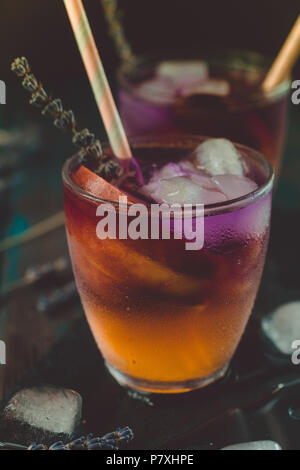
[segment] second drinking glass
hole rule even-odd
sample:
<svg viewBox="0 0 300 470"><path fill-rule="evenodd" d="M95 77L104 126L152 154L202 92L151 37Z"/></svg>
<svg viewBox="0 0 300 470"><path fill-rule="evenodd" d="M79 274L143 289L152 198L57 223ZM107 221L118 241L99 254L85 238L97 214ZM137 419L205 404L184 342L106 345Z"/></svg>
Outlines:
<svg viewBox="0 0 300 470"><path fill-rule="evenodd" d="M290 81L286 80L267 94L260 89L270 64L263 56L255 53L237 51L227 51L200 59L181 59L177 57L175 60L151 59L140 60L138 65L134 70L121 69L118 76L120 113L128 135L136 135L157 132L193 133L215 137L224 137L251 147L263 153L277 169L279 169L285 134L287 109Z"/></svg>

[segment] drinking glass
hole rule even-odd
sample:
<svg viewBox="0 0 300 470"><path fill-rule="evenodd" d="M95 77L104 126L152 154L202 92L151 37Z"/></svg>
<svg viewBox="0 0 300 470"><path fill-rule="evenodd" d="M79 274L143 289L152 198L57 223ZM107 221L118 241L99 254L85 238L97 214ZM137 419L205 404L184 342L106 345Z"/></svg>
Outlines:
<svg viewBox="0 0 300 470"><path fill-rule="evenodd" d="M136 69L128 71L127 67L119 70L118 77L119 101L120 113L128 135L135 135L153 133L189 133L205 135L212 137L224 137L256 149L267 157L276 169L280 169L280 162L285 136L290 85L290 79L285 80L269 92L263 92L260 86L270 66L270 61L258 54L244 51L225 51L201 59L192 57L194 63L203 64L208 68L210 86L218 86L217 81L227 81L232 91L229 97L223 97L202 86L202 91L185 86L187 79L197 80L194 70L189 78L187 70L192 58L179 60L183 68L184 77L179 87L173 87L171 77L163 76L157 81L156 71L158 65L162 62L162 58L139 59Z"/></svg>
<svg viewBox="0 0 300 470"><path fill-rule="evenodd" d="M76 173L80 167L80 157L76 155L65 163L63 170L63 182L67 237L77 286L89 325L110 372L120 384L147 392L172 393L189 391L210 384L224 375L241 339L253 308L263 269L269 234L271 206L271 196L274 176L272 166L259 152L241 145L235 145L250 169L249 177L257 183L257 189L250 194L228 201L204 206L204 244L202 249L192 251L186 249L185 239L128 239L115 238L99 239L95 230L100 219L96 212L99 206L110 204L118 215L120 209L118 201L108 198L105 185L97 187L97 196L93 191L93 184L89 184L90 192L83 188L76 178ZM196 148L206 138L190 135L159 135L144 136L131 139L132 152L144 168L148 163L174 161L185 156ZM92 182L99 177L92 173Z"/></svg>

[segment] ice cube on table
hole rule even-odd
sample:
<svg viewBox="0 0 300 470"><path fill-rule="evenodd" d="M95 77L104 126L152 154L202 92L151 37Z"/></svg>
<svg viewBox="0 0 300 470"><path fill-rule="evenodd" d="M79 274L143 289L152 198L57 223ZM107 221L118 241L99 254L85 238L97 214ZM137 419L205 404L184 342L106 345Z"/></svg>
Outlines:
<svg viewBox="0 0 300 470"><path fill-rule="evenodd" d="M157 189L151 196L158 202L170 204L204 204L212 204L226 200L225 196L219 192L207 189L199 184L194 182L190 179L182 176L172 178L159 180Z"/></svg>
<svg viewBox="0 0 300 470"><path fill-rule="evenodd" d="M147 99L153 103L166 104L171 104L175 101L177 86L171 78L160 76L162 77L155 77L152 79L145 81L136 87L136 93L142 97L143 99Z"/></svg>
<svg viewBox="0 0 300 470"><path fill-rule="evenodd" d="M41 387L26 388L16 393L9 401L2 413L0 423L0 432L2 440L28 445L33 442L49 444L59 440L66 440L71 438L80 422L82 411L82 398L78 393L72 390L53 386L39 386Z"/></svg>
<svg viewBox="0 0 300 470"><path fill-rule="evenodd" d="M226 174L232 175L243 176L246 168L241 156L233 144L229 140L221 138L216 139L210 139L205 141L196 148L194 152L195 163L197 167L205 171L214 176Z"/></svg>
<svg viewBox="0 0 300 470"><path fill-rule="evenodd" d="M276 309L273 313L263 318L262 323L262 329L265 335L282 354L287 355L291 355L294 351L292 346L295 341L300 340L300 301L296 301L285 304Z"/></svg>
<svg viewBox="0 0 300 470"><path fill-rule="evenodd" d="M249 451L255 451L259 450L264 451L275 451L282 450L281 446L277 443L273 441L253 441L255 442L242 443L228 446L220 450L228 450Z"/></svg>
<svg viewBox="0 0 300 470"><path fill-rule="evenodd" d="M216 176L212 178L213 182L219 187L220 191L226 195L229 200L241 197L250 193L257 189L257 184L248 178L244 176L225 174L227 175L222 175Z"/></svg>
<svg viewBox="0 0 300 470"><path fill-rule="evenodd" d="M208 79L210 80L194 83L187 83L183 85L180 91L181 96L186 97L197 94L206 94L222 97L227 97L230 93L230 85L226 80Z"/></svg>
<svg viewBox="0 0 300 470"><path fill-rule="evenodd" d="M209 74L208 65L204 62L197 60L186 61L174 60L164 61L158 64L156 71L157 75L163 77L168 77L178 82L186 78L193 78L202 79L207 79Z"/></svg>

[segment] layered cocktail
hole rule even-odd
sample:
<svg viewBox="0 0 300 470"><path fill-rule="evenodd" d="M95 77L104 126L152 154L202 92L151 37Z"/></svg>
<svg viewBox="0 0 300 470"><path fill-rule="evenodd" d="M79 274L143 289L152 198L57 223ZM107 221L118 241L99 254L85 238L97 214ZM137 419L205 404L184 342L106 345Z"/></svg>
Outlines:
<svg viewBox="0 0 300 470"><path fill-rule="evenodd" d="M131 143L134 156L142 170L144 182L137 182L133 175L119 182L119 186L111 186L83 165L78 155L67 161L63 173L66 222L68 241L77 285L89 324L109 370L121 384L145 391L166 393L183 392L204 386L223 376L243 334L253 307L264 264L269 232L273 173L270 165L258 152L222 139L207 140L198 136L157 135L132 139ZM200 218L204 228L202 243L195 249L187 249L187 240L193 241L186 231L178 237L179 227L175 211L184 205L188 205L188 218L192 232ZM135 226L135 236L130 236L128 228L137 212L134 208L137 202L144 217L138 223L148 222L143 228ZM104 220L117 220L114 233L99 234L99 222ZM149 209L158 204L162 206L157 219L160 230L153 238L151 229L154 215ZM170 237L164 239L162 227L169 221ZM175 204L177 208L165 218L167 208ZM124 196L129 206L126 218L121 218L125 210ZM204 209L199 213L194 210L200 206Z"/></svg>
<svg viewBox="0 0 300 470"><path fill-rule="evenodd" d="M201 60L142 60L134 70L122 69L118 75L120 112L128 134L133 135L161 132L192 133L216 137L224 137L251 147L266 155L275 167L279 167L285 134L287 105L290 86L288 79L268 93L262 91L261 85L270 64L262 57L254 53L230 52L217 55Z"/></svg>

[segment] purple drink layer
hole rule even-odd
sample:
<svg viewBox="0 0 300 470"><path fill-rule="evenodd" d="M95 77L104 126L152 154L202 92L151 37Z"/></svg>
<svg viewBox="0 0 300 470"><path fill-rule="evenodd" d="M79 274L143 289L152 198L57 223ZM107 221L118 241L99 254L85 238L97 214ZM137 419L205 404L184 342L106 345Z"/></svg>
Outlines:
<svg viewBox="0 0 300 470"><path fill-rule="evenodd" d="M238 243L243 243L249 238L263 236L269 223L270 212L269 208L270 193L268 203L262 198L257 198L257 191L265 182L265 168L261 167L253 158L249 158L249 151L241 146L237 146L225 139L207 139L194 148L192 143L198 140L191 138L187 149L178 148L169 146L158 149L154 147L144 148L141 156L138 147L134 153L143 172L145 184L141 186L131 182L123 184L122 189L135 198L139 198L147 204L154 203L171 205L176 204L181 206L203 204L205 214L211 216L205 217L204 236L205 245L219 245L225 247L227 239L231 245L233 240ZM247 199L253 194L254 203L244 208L243 199ZM223 215L214 216L218 211L217 205L226 207L222 209ZM181 145L187 145L186 141Z"/></svg>

